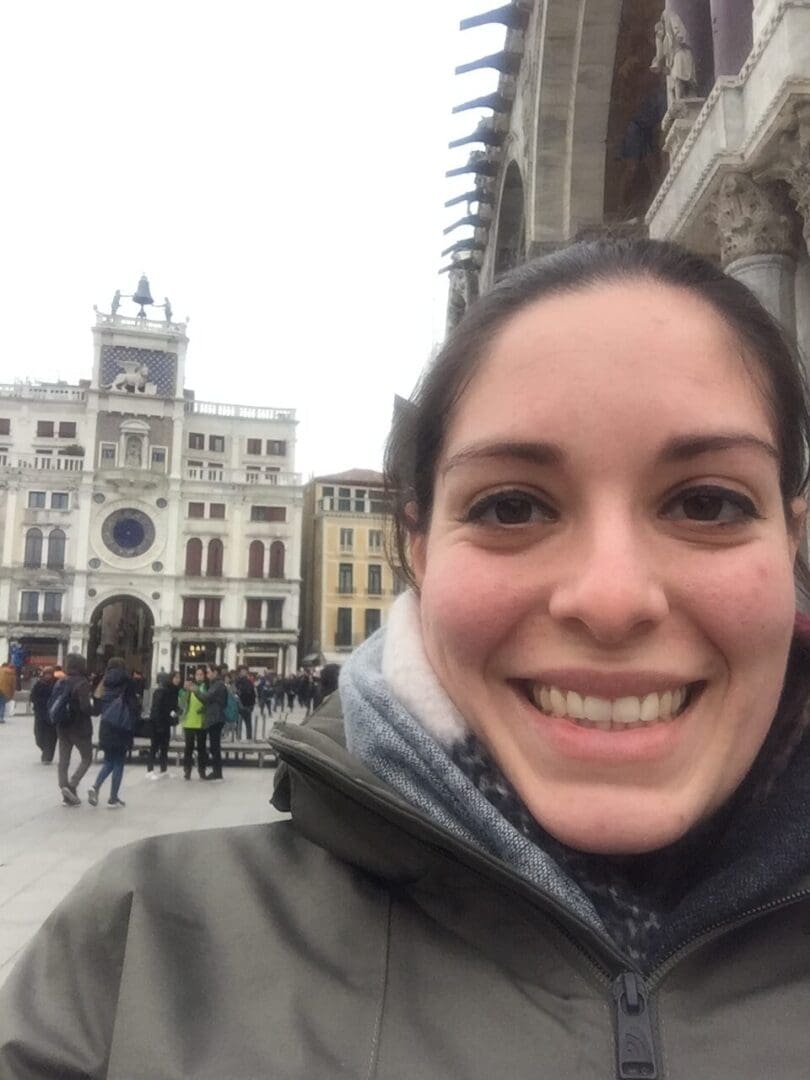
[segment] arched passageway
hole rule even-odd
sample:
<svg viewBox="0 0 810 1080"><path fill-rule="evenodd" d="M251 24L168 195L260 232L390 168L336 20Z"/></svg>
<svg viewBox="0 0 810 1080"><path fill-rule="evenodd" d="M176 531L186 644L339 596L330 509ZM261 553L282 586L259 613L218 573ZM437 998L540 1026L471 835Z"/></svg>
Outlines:
<svg viewBox="0 0 810 1080"><path fill-rule="evenodd" d="M88 669L91 673L103 671L110 657L119 656L123 658L128 669L140 671L149 685L151 672L154 619L148 606L138 598L126 595L118 595L107 599L98 605L91 616L88 652Z"/></svg>
<svg viewBox="0 0 810 1080"><path fill-rule="evenodd" d="M523 261L525 257L526 238L525 233L525 198L523 182L518 164L512 161L507 169L501 199L496 238L495 273L496 278Z"/></svg>

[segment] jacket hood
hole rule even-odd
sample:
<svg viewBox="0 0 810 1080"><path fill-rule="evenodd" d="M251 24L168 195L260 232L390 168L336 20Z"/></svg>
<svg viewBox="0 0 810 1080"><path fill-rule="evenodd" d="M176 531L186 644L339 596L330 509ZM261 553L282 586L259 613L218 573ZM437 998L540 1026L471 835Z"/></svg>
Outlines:
<svg viewBox="0 0 810 1080"><path fill-rule="evenodd" d="M121 668L112 668L105 672L103 679L103 685L105 689L112 690L116 690L124 686L129 680L129 676L125 669Z"/></svg>
<svg viewBox="0 0 810 1080"><path fill-rule="evenodd" d="M158 674L156 681L157 687L165 689L169 687L171 680L170 674L162 672Z"/></svg>

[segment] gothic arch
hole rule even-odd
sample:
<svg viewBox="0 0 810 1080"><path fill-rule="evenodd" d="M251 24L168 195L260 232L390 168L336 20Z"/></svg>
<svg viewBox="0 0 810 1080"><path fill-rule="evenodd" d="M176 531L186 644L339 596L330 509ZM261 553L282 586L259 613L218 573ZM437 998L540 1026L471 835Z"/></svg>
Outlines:
<svg viewBox="0 0 810 1080"><path fill-rule="evenodd" d="M26 531L24 553L24 567L29 568L40 568L42 563L43 541L43 532L38 528L31 528Z"/></svg>
<svg viewBox="0 0 810 1080"><path fill-rule="evenodd" d="M250 578L264 578L264 563L265 547L263 542L259 540L254 540L249 544L248 559L248 571L247 576Z"/></svg>
<svg viewBox="0 0 810 1080"><path fill-rule="evenodd" d="M495 279L525 259L526 250L525 194L521 171L516 161L512 160L506 169L499 204L497 226L495 236L495 254L494 275Z"/></svg>
<svg viewBox="0 0 810 1080"><path fill-rule="evenodd" d="M285 572L285 547L283 541L278 540L271 542L270 551L269 576L277 579L284 578Z"/></svg>
<svg viewBox="0 0 810 1080"><path fill-rule="evenodd" d="M188 576L200 576L202 572L202 553L203 549L201 539L195 537L189 539L186 545L185 568L185 574Z"/></svg>
<svg viewBox="0 0 810 1080"><path fill-rule="evenodd" d="M60 528L54 528L49 532L48 539L47 566L50 569L64 569L65 564L66 536L65 532Z"/></svg>
<svg viewBox="0 0 810 1080"><path fill-rule="evenodd" d="M223 569L223 558L224 550L222 541L218 538L214 538L209 541L207 553L206 574L209 577L222 577Z"/></svg>

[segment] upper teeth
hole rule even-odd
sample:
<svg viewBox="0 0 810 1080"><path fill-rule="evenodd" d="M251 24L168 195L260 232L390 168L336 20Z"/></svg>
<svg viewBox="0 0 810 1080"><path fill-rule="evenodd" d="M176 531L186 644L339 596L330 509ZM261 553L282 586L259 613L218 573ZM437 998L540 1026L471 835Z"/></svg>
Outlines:
<svg viewBox="0 0 810 1080"><path fill-rule="evenodd" d="M643 697L632 696L611 700L593 696L583 696L573 691L566 691L550 686L535 685L531 691L535 704L543 711L558 717L565 717L604 730L621 729L662 720L669 720L681 710L687 697L687 686L661 693L651 693Z"/></svg>

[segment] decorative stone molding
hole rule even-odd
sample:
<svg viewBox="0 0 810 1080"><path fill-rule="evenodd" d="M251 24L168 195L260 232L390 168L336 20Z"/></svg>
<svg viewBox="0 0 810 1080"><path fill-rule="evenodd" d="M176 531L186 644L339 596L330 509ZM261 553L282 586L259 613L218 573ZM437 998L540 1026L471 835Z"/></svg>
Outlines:
<svg viewBox="0 0 810 1080"><path fill-rule="evenodd" d="M782 134L778 141L777 157L760 175L766 179L780 179L786 181L803 222L803 233L808 252L810 252L810 102L803 102L795 108L796 126Z"/></svg>
<svg viewBox="0 0 810 1080"><path fill-rule="evenodd" d="M675 159L688 137L703 107L705 99L698 97L688 97L673 100L662 122L662 129L664 133L664 148L669 156L671 161Z"/></svg>
<svg viewBox="0 0 810 1080"><path fill-rule="evenodd" d="M774 185L755 182L747 173L731 172L724 177L711 204L710 217L717 227L720 236L722 262L725 267L739 259L758 255L793 254L795 250L795 223L788 203L782 191Z"/></svg>

